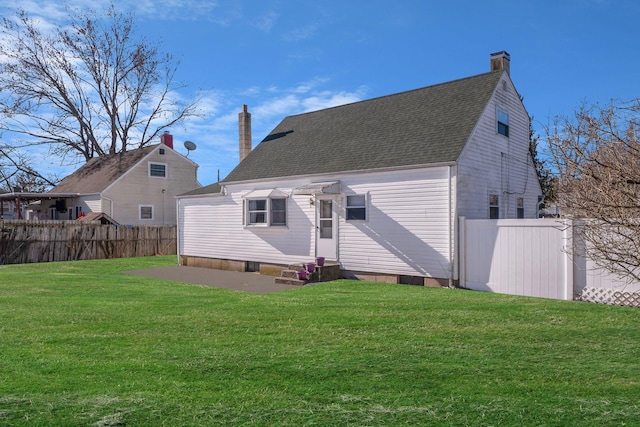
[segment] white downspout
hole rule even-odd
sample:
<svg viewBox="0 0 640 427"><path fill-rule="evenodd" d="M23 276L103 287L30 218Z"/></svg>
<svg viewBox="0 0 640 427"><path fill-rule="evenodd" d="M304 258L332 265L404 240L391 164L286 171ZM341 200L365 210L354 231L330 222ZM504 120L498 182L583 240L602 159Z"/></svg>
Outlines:
<svg viewBox="0 0 640 427"><path fill-rule="evenodd" d="M176 242L177 264L181 266L180 259L180 233L181 225L180 208L181 200L179 197L176 201L176 220L177 218L176 225Z"/></svg>
<svg viewBox="0 0 640 427"><path fill-rule="evenodd" d="M450 265L449 280L449 288L453 288L454 263L453 256L453 240L454 238L452 212L453 199L452 194L452 166L448 166L448 203L449 207L448 212L449 243L449 261Z"/></svg>

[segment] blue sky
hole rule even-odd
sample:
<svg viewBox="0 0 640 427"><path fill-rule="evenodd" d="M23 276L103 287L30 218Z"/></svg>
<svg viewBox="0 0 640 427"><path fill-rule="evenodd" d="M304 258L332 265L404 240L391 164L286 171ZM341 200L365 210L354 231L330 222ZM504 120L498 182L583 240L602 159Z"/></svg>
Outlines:
<svg viewBox="0 0 640 427"><path fill-rule="evenodd" d="M219 171L222 178L238 163L237 115L246 103L252 115L254 147L285 116L414 89L489 71L489 53L505 50L511 54L511 76L534 122L534 128L540 133L553 116L571 114L582 101L605 103L612 99L630 100L639 96L640 74L640 28L637 24L640 8L638 0L450 0L446 1L416 0L220 0L216 1L176 0L119 0L114 2L121 11L134 13L138 32L181 60L176 80L186 83L186 88L176 95L187 100L201 94L208 117L171 130L177 151L187 153L182 144L186 139L195 142L199 148L188 156L200 165L199 180L204 185L215 182ZM2 17L19 7L54 25L64 8L55 1L3 0L0 10ZM70 5L98 9L108 6L109 2L100 0L70 0ZM45 161L40 168L53 168L63 175L76 168Z"/></svg>

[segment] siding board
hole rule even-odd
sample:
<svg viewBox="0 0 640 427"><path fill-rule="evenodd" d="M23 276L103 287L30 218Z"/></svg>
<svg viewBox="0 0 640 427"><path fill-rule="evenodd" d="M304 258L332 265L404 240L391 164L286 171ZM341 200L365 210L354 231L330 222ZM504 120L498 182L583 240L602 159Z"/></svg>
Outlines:
<svg viewBox="0 0 640 427"><path fill-rule="evenodd" d="M344 269L358 271L445 278L450 277L448 187L448 167L429 169L333 176L325 180L340 180L343 193L335 198L338 210L339 261ZM309 204L310 196L293 195L288 198L288 227L244 228L238 219L242 214L242 195L257 188L248 184L227 185L227 195L180 200L180 254L194 256L287 264L312 259L315 255L315 207ZM364 221L345 221L345 198L346 194L368 194L368 219ZM293 188L306 184L309 180L280 180L270 186L291 195Z"/></svg>

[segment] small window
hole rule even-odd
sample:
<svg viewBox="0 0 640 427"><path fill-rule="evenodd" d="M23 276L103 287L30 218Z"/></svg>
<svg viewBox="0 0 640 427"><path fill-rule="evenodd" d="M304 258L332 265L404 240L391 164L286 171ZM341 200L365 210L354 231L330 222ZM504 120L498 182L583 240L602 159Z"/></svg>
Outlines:
<svg viewBox="0 0 640 427"><path fill-rule="evenodd" d="M282 198L277 199L270 199L271 207L270 224L276 226L286 226L286 199Z"/></svg>
<svg viewBox="0 0 640 427"><path fill-rule="evenodd" d="M502 135L509 137L509 118L508 113L505 112L501 110L497 110L497 132Z"/></svg>
<svg viewBox="0 0 640 427"><path fill-rule="evenodd" d="M248 224L252 225L259 224L266 224L267 208L267 199L258 199L254 200L248 200Z"/></svg>
<svg viewBox="0 0 640 427"><path fill-rule="evenodd" d="M248 218L247 225L261 225L282 226L286 226L286 198L268 198L266 199L250 199L246 201L247 213L246 217Z"/></svg>
<svg viewBox="0 0 640 427"><path fill-rule="evenodd" d="M159 151L159 155L163 155L165 154L165 150L164 148L160 148Z"/></svg>
<svg viewBox="0 0 640 427"><path fill-rule="evenodd" d="M367 200L366 195L347 195L346 212L346 220L366 220L366 204Z"/></svg>
<svg viewBox="0 0 640 427"><path fill-rule="evenodd" d="M154 177L166 177L166 166L165 164L155 163L149 163L149 176Z"/></svg>
<svg viewBox="0 0 640 427"><path fill-rule="evenodd" d="M489 197L489 219L499 219L499 198L497 194L490 194Z"/></svg>
<svg viewBox="0 0 640 427"><path fill-rule="evenodd" d="M520 197L516 199L516 212L517 218L521 219L524 218L524 204L523 199L524 198Z"/></svg>
<svg viewBox="0 0 640 427"><path fill-rule="evenodd" d="M247 261L245 271L248 272L260 272L260 263L258 262Z"/></svg>
<svg viewBox="0 0 640 427"><path fill-rule="evenodd" d="M143 220L153 220L153 206L140 206L140 219Z"/></svg>

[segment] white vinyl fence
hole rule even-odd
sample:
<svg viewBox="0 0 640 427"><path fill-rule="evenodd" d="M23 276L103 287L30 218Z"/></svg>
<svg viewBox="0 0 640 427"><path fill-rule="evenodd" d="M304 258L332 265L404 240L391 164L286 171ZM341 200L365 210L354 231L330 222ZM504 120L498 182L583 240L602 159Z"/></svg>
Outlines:
<svg viewBox="0 0 640 427"><path fill-rule="evenodd" d="M640 283L627 283L599 269L589 260L580 254L572 238L574 224L570 221L557 219L505 220L470 220L460 217L459 222L459 270L460 286L469 289L508 294L568 300L579 299L614 303L612 299L623 299L625 303L631 293L631 298L640 301L640 294L632 294L640 290Z"/></svg>

